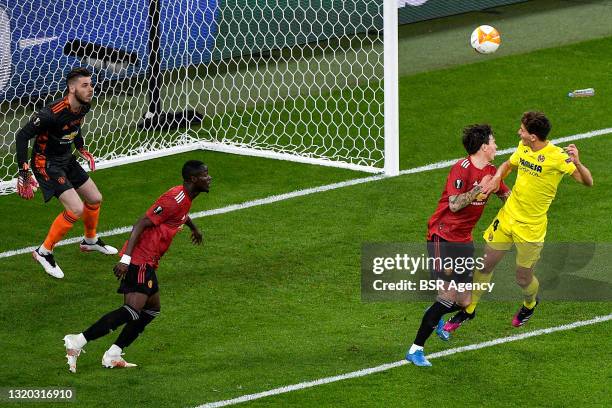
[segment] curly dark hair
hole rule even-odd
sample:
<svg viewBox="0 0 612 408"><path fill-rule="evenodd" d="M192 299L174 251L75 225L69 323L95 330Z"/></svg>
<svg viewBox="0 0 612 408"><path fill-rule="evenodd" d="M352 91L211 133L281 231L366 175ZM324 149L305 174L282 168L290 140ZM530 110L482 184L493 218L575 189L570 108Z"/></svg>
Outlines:
<svg viewBox="0 0 612 408"><path fill-rule="evenodd" d="M537 136L540 141L545 141L547 137L550 132L552 126L548 118L542 112L530 111L524 113L522 117L521 122L525 127L528 132Z"/></svg>

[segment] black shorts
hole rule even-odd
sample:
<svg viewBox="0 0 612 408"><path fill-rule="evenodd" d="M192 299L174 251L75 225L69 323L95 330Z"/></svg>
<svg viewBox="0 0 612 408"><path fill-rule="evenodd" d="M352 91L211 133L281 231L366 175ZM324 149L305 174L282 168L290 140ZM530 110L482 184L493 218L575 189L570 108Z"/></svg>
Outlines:
<svg viewBox="0 0 612 408"><path fill-rule="evenodd" d="M35 161L32 164L33 173L42 191L45 203L53 197L58 197L64 192L72 188L76 189L82 186L89 178L88 174L77 161L73 154L68 163L64 165L55 163L51 160L44 161L44 167L35 167Z"/></svg>
<svg viewBox="0 0 612 408"><path fill-rule="evenodd" d="M427 243L429 257L433 261L428 263L429 268L432 279L441 279L445 281L453 281L461 283L472 282L475 250L472 242L450 242L439 236L434 234Z"/></svg>
<svg viewBox="0 0 612 408"><path fill-rule="evenodd" d="M148 265L140 265L130 264L127 272L121 281L117 292L125 294L127 293L138 292L151 296L159 291L158 282L155 269Z"/></svg>

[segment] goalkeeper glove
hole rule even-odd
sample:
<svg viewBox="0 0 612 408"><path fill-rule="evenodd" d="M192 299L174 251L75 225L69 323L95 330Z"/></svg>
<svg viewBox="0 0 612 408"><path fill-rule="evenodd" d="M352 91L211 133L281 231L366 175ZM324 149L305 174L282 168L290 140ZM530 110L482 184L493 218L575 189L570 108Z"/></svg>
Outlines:
<svg viewBox="0 0 612 408"><path fill-rule="evenodd" d="M95 160L93 155L85 149L83 148L82 148L78 150L80 154L87 162L89 167L92 172L95 171Z"/></svg>
<svg viewBox="0 0 612 408"><path fill-rule="evenodd" d="M17 181L17 191L20 197L29 200L33 198L36 191L37 191L38 185L31 172L27 163L23 163L23 164L19 170Z"/></svg>

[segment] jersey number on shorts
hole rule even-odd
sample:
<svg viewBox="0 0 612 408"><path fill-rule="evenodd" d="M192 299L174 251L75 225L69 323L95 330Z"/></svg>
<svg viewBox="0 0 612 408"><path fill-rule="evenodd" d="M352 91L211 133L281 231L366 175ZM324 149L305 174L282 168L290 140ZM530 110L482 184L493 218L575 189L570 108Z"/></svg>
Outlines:
<svg viewBox="0 0 612 408"><path fill-rule="evenodd" d="M499 223L499 220L497 219L496 218L493 224L493 230L496 231L498 227Z"/></svg>

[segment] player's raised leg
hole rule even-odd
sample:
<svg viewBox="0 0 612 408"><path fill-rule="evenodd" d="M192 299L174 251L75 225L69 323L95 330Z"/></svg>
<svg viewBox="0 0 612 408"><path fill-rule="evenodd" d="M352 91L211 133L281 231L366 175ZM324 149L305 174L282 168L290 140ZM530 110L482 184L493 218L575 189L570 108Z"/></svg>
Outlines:
<svg viewBox="0 0 612 408"><path fill-rule="evenodd" d="M64 275L61 269L54 260L53 250L55 246L72 228L77 220L82 216L83 210L83 204L75 190L72 188L63 192L59 197L60 201L66 209L55 218L43 243L32 254L34 259L40 263L48 274L57 278L63 278Z"/></svg>
<svg viewBox="0 0 612 408"><path fill-rule="evenodd" d="M84 184L77 189L78 194L84 199L83 214L83 220L85 232L84 238L80 244L81 251L97 251L107 255L113 255L118 253L117 249L105 243L102 239L97 236L97 227L99 218L100 208L102 200L102 196L94 182L89 178Z"/></svg>

